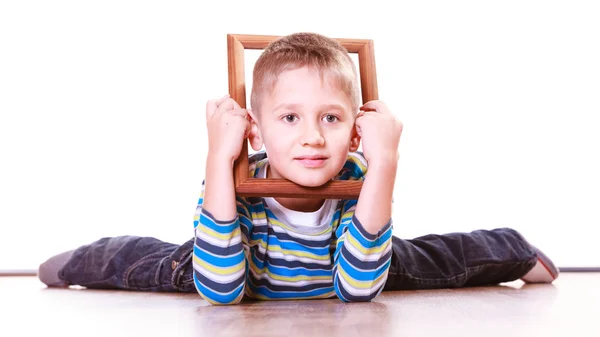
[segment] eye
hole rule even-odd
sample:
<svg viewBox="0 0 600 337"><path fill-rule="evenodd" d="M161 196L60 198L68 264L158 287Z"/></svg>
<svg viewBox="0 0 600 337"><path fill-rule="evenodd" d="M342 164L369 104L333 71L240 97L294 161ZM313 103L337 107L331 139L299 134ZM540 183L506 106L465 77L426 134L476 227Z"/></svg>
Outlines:
<svg viewBox="0 0 600 337"><path fill-rule="evenodd" d="M297 116L293 114L288 114L283 117L283 119L287 122L292 123L296 121Z"/></svg>
<svg viewBox="0 0 600 337"><path fill-rule="evenodd" d="M338 117L334 115L329 114L324 117L324 118L326 122L331 123L338 121L339 119Z"/></svg>

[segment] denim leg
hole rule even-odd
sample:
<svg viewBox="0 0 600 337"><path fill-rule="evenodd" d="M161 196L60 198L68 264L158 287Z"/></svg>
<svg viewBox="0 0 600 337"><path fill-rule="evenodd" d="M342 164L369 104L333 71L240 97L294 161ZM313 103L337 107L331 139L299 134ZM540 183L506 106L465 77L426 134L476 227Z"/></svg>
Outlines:
<svg viewBox="0 0 600 337"><path fill-rule="evenodd" d="M152 237L120 236L119 237L103 238L88 245L82 246L75 250L72 256L66 264L59 272L59 277L63 280L75 285L98 289L117 289L170 292L178 291L187 292L195 291L193 282L191 257L193 246L193 240L188 241L182 245L178 245L161 241Z"/></svg>
<svg viewBox="0 0 600 337"><path fill-rule="evenodd" d="M428 235L409 240L393 237L393 254L387 282L383 290L408 290L463 287L489 285L512 281L520 278L533 268L537 260L537 255L525 239L515 230L508 228L501 228L492 230L479 230L467 233L451 233L443 235Z"/></svg>

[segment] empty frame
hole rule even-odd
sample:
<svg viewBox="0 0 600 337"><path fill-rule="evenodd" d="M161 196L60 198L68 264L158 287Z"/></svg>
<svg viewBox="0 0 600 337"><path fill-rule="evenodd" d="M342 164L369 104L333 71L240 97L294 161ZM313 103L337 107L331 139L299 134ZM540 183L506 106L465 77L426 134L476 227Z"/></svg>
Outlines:
<svg viewBox="0 0 600 337"><path fill-rule="evenodd" d="M245 140L239 157L234 163L234 183L236 195L243 197L294 197L332 199L358 199L363 181L345 181L337 180L331 181L319 187L304 187L284 179L262 178L255 178L249 177L248 151L248 141ZM246 93L244 59L244 53L245 49L263 50L273 41L281 36L263 35L245 35L227 34L229 94L242 108L246 108ZM373 41L365 39L351 39L335 38L348 52L358 54L360 78L363 104L369 101L378 99L376 72Z"/></svg>

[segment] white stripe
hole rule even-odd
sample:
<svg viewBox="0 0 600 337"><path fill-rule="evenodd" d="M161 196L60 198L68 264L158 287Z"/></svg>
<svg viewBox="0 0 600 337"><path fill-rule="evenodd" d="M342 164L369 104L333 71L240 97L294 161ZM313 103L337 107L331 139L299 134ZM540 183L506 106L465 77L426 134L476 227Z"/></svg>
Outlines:
<svg viewBox="0 0 600 337"><path fill-rule="evenodd" d="M340 275L338 275L338 279L344 289L345 290L349 293L354 296L369 296L374 293L376 293L386 280L386 277L384 277L370 288L365 289L357 288L352 287L351 285L346 282L344 278Z"/></svg>
<svg viewBox="0 0 600 337"><path fill-rule="evenodd" d="M331 236L333 231L329 231L323 234L319 235L306 235L287 230L283 228L278 225L272 224L272 228L274 232L287 234L292 237L301 239L309 241L324 241L328 240Z"/></svg>
<svg viewBox="0 0 600 337"><path fill-rule="evenodd" d="M223 275L215 274L209 271L198 264L194 260L193 266L194 270L206 277L214 282L223 284L230 283L236 280L245 273L245 268L243 268L239 271L233 274L227 275Z"/></svg>
<svg viewBox="0 0 600 337"><path fill-rule="evenodd" d="M355 257L359 260L365 262L369 262L376 261L386 254L386 253L390 251L392 246L391 244L388 244L386 248L380 253L376 254L372 254L366 255L361 252L355 247L346 240L344 244L347 250Z"/></svg>
<svg viewBox="0 0 600 337"><path fill-rule="evenodd" d="M198 239L208 243L222 248L226 248L237 244L241 242L241 235L240 235L233 237L229 240L222 240L212 237L197 229L195 230L196 238Z"/></svg>
<svg viewBox="0 0 600 337"><path fill-rule="evenodd" d="M300 257L292 255L285 255L281 252L277 252L269 251L268 254L270 257L282 259L286 261L298 261L308 263L312 263L327 266L329 266L331 263L330 259L324 260L316 260L311 258L305 257ZM264 248L260 247L261 251ZM264 254L264 251L261 252Z"/></svg>
<svg viewBox="0 0 600 337"><path fill-rule="evenodd" d="M239 252L235 252L231 254L227 255L217 255L203 248L195 242L194 243L194 247L203 252L216 258L228 258L239 255L241 253ZM196 255L195 252L194 255ZM243 250L242 253L243 255Z"/></svg>

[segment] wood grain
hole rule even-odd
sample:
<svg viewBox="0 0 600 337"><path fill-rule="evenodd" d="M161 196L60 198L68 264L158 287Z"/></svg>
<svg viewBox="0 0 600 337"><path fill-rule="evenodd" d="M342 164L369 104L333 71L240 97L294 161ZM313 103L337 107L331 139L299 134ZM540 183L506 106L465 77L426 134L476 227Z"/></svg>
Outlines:
<svg viewBox="0 0 600 337"><path fill-rule="evenodd" d="M269 302L246 301L234 306L211 306L196 294L158 293L71 288L67 289L48 289L34 277L0 277L0 301L2 336L59 336L63 337L174 336L180 337L227 336L261 337L278 336L342 337L429 336L491 337L574 336L600 336L597 315L600 298L600 273L563 273L553 285L524 285L520 280L498 286L472 288L384 292L371 303L344 303L337 299Z"/></svg>
<svg viewBox="0 0 600 337"><path fill-rule="evenodd" d="M244 141L239 158L234 163L234 183L236 190L236 195L246 197L259 197L264 196L306 198L324 198L357 199L362 187L362 182L352 182L344 181L337 183L327 184L317 188L304 188L288 180L258 179L248 177L248 142ZM244 70L244 49L262 50L279 37L275 35L261 35L227 34L229 92L242 108L246 108L246 88ZM351 53L358 53L359 67L363 103L378 99L377 80L373 41L368 39L333 38L338 41Z"/></svg>

